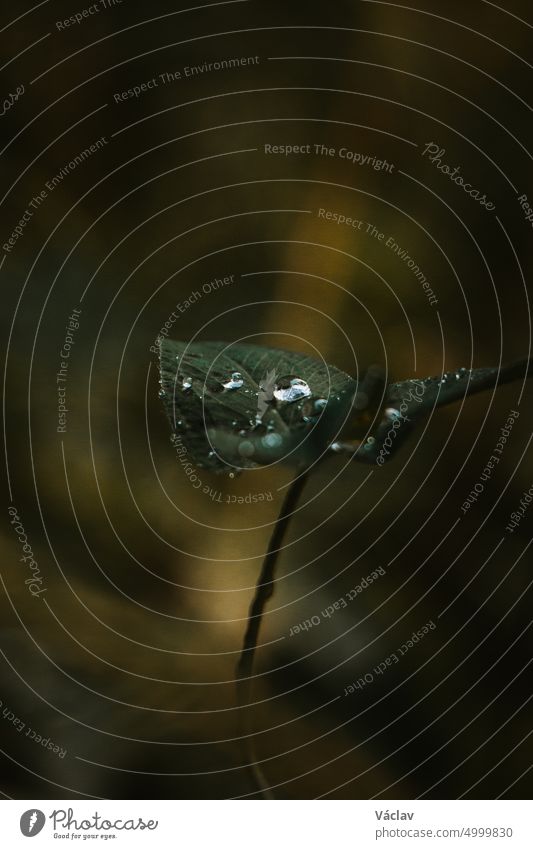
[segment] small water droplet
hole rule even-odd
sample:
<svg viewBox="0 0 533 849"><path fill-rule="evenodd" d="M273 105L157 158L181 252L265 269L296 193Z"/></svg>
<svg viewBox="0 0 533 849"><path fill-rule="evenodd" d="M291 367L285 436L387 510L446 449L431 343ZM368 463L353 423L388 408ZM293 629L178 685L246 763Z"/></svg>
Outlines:
<svg viewBox="0 0 533 849"><path fill-rule="evenodd" d="M215 454L215 452L211 450L210 452L209 450L208 457L213 457Z"/></svg>
<svg viewBox="0 0 533 849"><path fill-rule="evenodd" d="M239 435L241 436L245 436L246 434L246 430L243 429L239 431Z"/></svg>
<svg viewBox="0 0 533 849"><path fill-rule="evenodd" d="M238 447L239 454L244 457L251 457L255 452L255 447L253 443L248 440L244 440Z"/></svg>
<svg viewBox="0 0 533 849"><path fill-rule="evenodd" d="M371 445L375 442L375 438L371 436L367 438L367 444Z"/></svg>
<svg viewBox="0 0 533 849"><path fill-rule="evenodd" d="M233 390L242 388L244 382L240 373L234 372L231 377L228 381L222 384L224 389L229 390Z"/></svg>
<svg viewBox="0 0 533 849"><path fill-rule="evenodd" d="M164 389L161 388L158 393L160 398L164 398L166 397L166 393Z"/></svg>
<svg viewBox="0 0 533 849"><path fill-rule="evenodd" d="M235 479L235 474L234 472L230 472L229 475L229 477L233 479L234 477Z"/></svg>
<svg viewBox="0 0 533 849"><path fill-rule="evenodd" d="M328 403L326 399L317 399L314 404L314 407L316 411L321 411L325 409Z"/></svg>
<svg viewBox="0 0 533 849"><path fill-rule="evenodd" d="M312 393L311 389L307 383L302 378L294 377L277 384L273 394L276 399L280 401L291 402L304 397L309 397Z"/></svg>
<svg viewBox="0 0 533 849"><path fill-rule="evenodd" d="M278 446L282 444L282 438L280 434L276 433L270 433L265 436L261 441L264 446L273 448Z"/></svg>

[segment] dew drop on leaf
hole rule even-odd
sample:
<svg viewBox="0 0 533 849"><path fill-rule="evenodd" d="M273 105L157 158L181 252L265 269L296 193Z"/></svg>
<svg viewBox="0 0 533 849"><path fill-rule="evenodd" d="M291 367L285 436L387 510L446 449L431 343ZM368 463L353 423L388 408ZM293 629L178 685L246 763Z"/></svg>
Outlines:
<svg viewBox="0 0 533 849"><path fill-rule="evenodd" d="M308 397L312 395L311 389L306 381L297 377L283 379L277 383L273 394L276 399L280 401L291 402L304 397Z"/></svg>
<svg viewBox="0 0 533 849"><path fill-rule="evenodd" d="M223 383L223 388L226 390L233 390L242 388L244 382L240 373L238 372L233 372L230 379L227 382Z"/></svg>
<svg viewBox="0 0 533 849"><path fill-rule="evenodd" d="M281 445L283 441L281 435L277 433L270 433L263 437L262 442L265 446L273 448L277 447Z"/></svg>
<svg viewBox="0 0 533 849"><path fill-rule="evenodd" d="M249 440L245 440L239 444L238 449L240 455L244 457L251 457L255 452L255 447L253 443Z"/></svg>

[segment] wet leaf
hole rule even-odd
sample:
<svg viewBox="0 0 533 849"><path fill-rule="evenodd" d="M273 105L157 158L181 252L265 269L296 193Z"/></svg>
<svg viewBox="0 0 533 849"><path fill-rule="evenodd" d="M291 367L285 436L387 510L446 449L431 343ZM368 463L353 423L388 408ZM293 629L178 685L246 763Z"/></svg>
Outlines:
<svg viewBox="0 0 533 849"><path fill-rule="evenodd" d="M493 367L472 369L462 368L436 376L418 379L410 379L390 384L387 388L386 405L398 409L412 421L427 415L433 408L449 404L507 382L519 379L531 374L531 363L527 360L522 360L500 368Z"/></svg>
<svg viewBox="0 0 533 849"><path fill-rule="evenodd" d="M228 345L222 342L187 343L165 340L161 344L160 367L161 397L176 440L194 465L217 472L233 472L281 461L307 465L319 457L335 438L351 408L357 384L349 375L312 357L293 352L253 345Z"/></svg>

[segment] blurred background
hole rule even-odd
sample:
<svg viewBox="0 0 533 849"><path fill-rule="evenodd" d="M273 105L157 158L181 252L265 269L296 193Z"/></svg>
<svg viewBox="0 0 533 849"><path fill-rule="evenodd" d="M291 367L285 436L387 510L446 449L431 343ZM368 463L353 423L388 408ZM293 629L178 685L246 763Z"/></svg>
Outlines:
<svg viewBox="0 0 533 849"><path fill-rule="evenodd" d="M2 186L1 319L5 349L5 519L1 529L2 792L14 798L249 798L256 792L245 767L233 672L263 554L292 471L285 466L253 471L234 479L201 473L202 489L194 489L178 462L158 394L156 340L162 329L175 339L244 341L313 354L355 376L374 361L385 365L390 380L438 374L447 369L493 365L529 355L530 336L531 227L518 198L531 191L531 25L528 5L421 1L417 9L371 0L297 4L240 0L187 8L170 2L74 4L57 0L2 12ZM527 797L531 792L530 507L512 533L505 528L533 481L531 454L532 387L518 382L440 410L391 463L376 470L332 458L310 479L285 541L276 589L261 630L252 702L247 711L265 778L277 798ZM519 413L498 463L469 511L460 508L479 481L512 409ZM320 614L378 568L384 573L328 618ZM459 172L494 209L467 194L438 164ZM400 657L397 650L429 621L436 625ZM313 616L321 622L290 637L291 629ZM266 499L238 505L233 499L259 493ZM433 163L424 149L431 143L441 152Z"/></svg>

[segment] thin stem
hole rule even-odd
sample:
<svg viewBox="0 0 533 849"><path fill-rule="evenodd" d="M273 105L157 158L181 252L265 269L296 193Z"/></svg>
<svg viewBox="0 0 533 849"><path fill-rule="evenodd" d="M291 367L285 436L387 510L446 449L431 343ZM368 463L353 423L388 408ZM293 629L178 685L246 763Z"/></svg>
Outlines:
<svg viewBox="0 0 533 849"><path fill-rule="evenodd" d="M240 656L236 668L237 701L244 714L242 718L243 734L249 769L256 785L264 798L273 798L261 770L256 761L252 739L253 733L250 722L246 718L246 709L249 705L252 688L253 667L261 623L266 604L273 594L275 585L275 571L283 540L297 503L307 480L307 473L304 472L293 480L287 491L268 546L249 611L248 620Z"/></svg>

